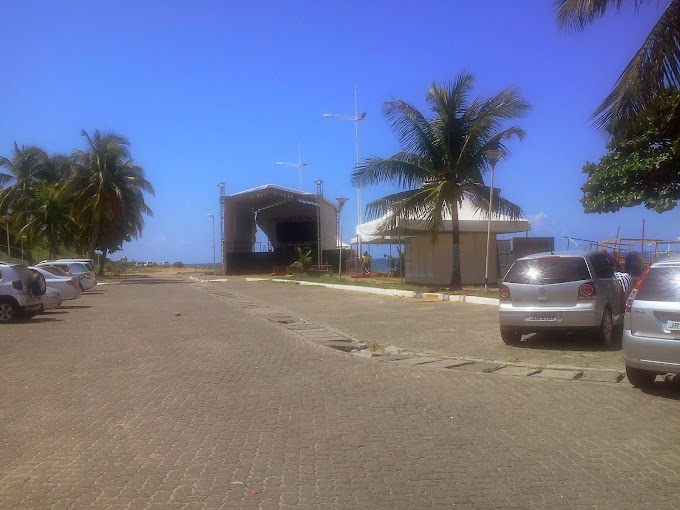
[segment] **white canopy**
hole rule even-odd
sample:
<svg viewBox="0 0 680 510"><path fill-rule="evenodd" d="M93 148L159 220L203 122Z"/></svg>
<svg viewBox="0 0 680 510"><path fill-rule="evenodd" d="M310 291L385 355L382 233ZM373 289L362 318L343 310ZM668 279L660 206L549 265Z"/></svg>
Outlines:
<svg viewBox="0 0 680 510"><path fill-rule="evenodd" d="M358 225L357 232L361 237L362 242L366 243L377 242L401 242L410 237L417 237L422 235L426 232L425 220L416 218L398 219L396 228L385 231L379 233L379 228L393 213L387 213L380 218ZM469 201L465 200L458 208L459 232L465 232L486 233L488 225L487 212L476 210ZM530 231L529 221L523 218L513 219L509 216L501 214L492 215L490 228L491 234L503 234ZM444 212L443 221L443 233L452 232L451 215ZM351 242L356 243L356 237Z"/></svg>

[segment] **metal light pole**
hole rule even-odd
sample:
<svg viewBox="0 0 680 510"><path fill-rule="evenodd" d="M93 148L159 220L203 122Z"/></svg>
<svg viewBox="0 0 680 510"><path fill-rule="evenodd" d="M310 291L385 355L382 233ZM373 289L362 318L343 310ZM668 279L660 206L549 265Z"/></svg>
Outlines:
<svg viewBox="0 0 680 510"><path fill-rule="evenodd" d="M484 289L486 294L488 288L488 273L489 261L490 241L491 219L494 188L494 179L495 167L500 158L505 154L502 150L492 149L485 151L485 155L491 166L491 172L490 193L488 213L487 230L486 258L485 267L485 284Z"/></svg>
<svg viewBox="0 0 680 510"><path fill-rule="evenodd" d="M299 144L298 149L298 164L282 162L276 162L276 165L281 165L286 166L297 167L299 175L299 190L302 191L302 168L309 164L301 162L301 148Z"/></svg>
<svg viewBox="0 0 680 510"><path fill-rule="evenodd" d="M359 145L358 130L359 122L365 120L366 116L366 113L358 114L357 92L357 88L355 84L354 91L355 100L354 109L354 117L337 114L332 114L326 113L321 116L324 118L329 118L331 117L354 122L355 126L355 138L356 160L356 166L355 168L359 166ZM361 190L359 186L357 186L357 226L362 223L361 202ZM357 252L360 256L362 252L361 249L361 236L357 230L356 234L357 238Z"/></svg>
<svg viewBox="0 0 680 510"><path fill-rule="evenodd" d="M211 217L212 221L212 237L213 259L213 274L216 275L216 262L215 241L215 236L214 219L214 215L212 214L206 214L206 216Z"/></svg>
<svg viewBox="0 0 680 510"><path fill-rule="evenodd" d="M220 211L220 234L219 238L220 242L220 250L221 270L221 274L226 274L226 268L224 248L224 233L225 211L225 182L218 182L217 186L219 189Z"/></svg>
<svg viewBox="0 0 680 510"><path fill-rule="evenodd" d="M339 237L338 235L339 243L339 279L341 279L342 271L342 251L343 247L342 242L342 223L341 216L342 210L344 206L348 199L343 197L344 198L336 198L338 205L338 223Z"/></svg>

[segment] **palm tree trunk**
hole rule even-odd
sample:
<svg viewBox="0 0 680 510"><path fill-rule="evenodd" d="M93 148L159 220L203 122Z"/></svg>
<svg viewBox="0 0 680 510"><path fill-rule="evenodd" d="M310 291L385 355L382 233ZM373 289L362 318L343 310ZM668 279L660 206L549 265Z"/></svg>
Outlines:
<svg viewBox="0 0 680 510"><path fill-rule="evenodd" d="M103 276L104 272L104 268L106 260L106 256L108 251L106 247L102 248L102 255L100 261L99 270L98 268L97 276Z"/></svg>
<svg viewBox="0 0 680 510"><path fill-rule="evenodd" d="M460 240L459 223L457 203L454 202L454 207L452 207L452 267L450 287L451 290L461 290L462 288L460 249Z"/></svg>

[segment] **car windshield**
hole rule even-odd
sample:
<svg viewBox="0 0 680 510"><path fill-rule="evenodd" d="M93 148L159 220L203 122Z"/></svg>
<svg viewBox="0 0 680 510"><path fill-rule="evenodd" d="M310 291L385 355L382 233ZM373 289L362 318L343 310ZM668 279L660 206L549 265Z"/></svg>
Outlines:
<svg viewBox="0 0 680 510"><path fill-rule="evenodd" d="M552 284L576 281L587 280L591 278L584 257L546 257L544 258L523 259L515 262L510 269L505 277L504 281L509 283L530 284Z"/></svg>
<svg viewBox="0 0 680 510"><path fill-rule="evenodd" d="M653 267L649 271L640 285L635 296L635 300L671 302L680 302L680 267Z"/></svg>

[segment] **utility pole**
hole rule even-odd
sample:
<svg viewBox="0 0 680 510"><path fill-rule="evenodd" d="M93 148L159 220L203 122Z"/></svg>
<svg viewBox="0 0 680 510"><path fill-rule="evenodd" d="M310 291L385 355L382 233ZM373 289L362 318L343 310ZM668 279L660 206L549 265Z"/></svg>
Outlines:
<svg viewBox="0 0 680 510"><path fill-rule="evenodd" d="M220 211L220 255L222 274L226 274L226 265L224 247L224 235L225 213L225 182L218 182L217 186L219 189Z"/></svg>

